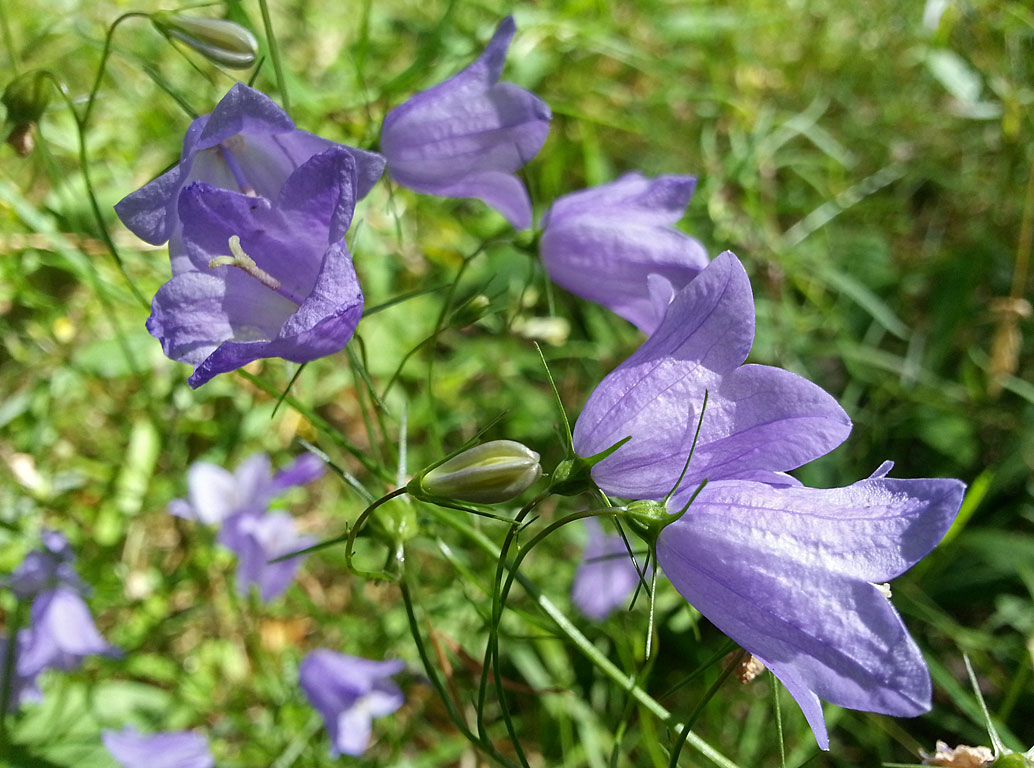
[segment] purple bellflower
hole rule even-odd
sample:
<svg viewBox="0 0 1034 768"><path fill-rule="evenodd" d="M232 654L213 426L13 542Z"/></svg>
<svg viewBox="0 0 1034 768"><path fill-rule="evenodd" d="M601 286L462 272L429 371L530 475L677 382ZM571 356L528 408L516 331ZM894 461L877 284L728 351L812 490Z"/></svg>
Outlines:
<svg viewBox="0 0 1034 768"><path fill-rule="evenodd" d="M83 596L88 589L74 570L74 555L65 537L60 533L47 530L42 535L44 547L30 552L16 570L4 582L20 600L31 600L29 627L18 632L13 683L13 700L16 704L40 698L36 683L39 673L51 668L70 670L76 668L84 657L95 654L115 655L118 651L105 641L97 629ZM0 658L6 659L8 640L0 639L2 654Z"/></svg>
<svg viewBox="0 0 1034 768"><path fill-rule="evenodd" d="M233 473L209 462L195 462L188 472L188 499L174 499L169 506L170 514L208 524L220 525L219 541L238 555L237 588L244 595L252 584L256 586L263 601L267 602L285 592L300 565L301 557L274 563L268 561L315 544L315 539L298 534L293 520L287 513L266 511L274 497L290 487L308 483L323 475L324 465L316 456L306 453L274 475L267 454L257 453L244 460Z"/></svg>
<svg viewBox="0 0 1034 768"><path fill-rule="evenodd" d="M288 488L306 484L320 477L324 471L324 463L311 453L302 454L291 465L273 475L269 456L263 453L256 453L243 460L233 473L217 465L202 461L194 462L188 471L188 499L173 499L169 506L169 512L176 516L211 525L220 524L232 515L247 511L265 511L274 497Z"/></svg>
<svg viewBox="0 0 1034 768"><path fill-rule="evenodd" d="M605 533L597 518L584 518L589 537L580 562L576 570L572 587L571 600L582 615L594 621L602 621L614 610L624 605L632 594L639 580L639 575L628 553L625 543L620 536Z"/></svg>
<svg viewBox="0 0 1034 768"><path fill-rule="evenodd" d="M363 296L344 238L355 207L357 178L354 157L344 148L331 148L308 159L288 176L274 200L242 194L197 181L184 188L177 199L183 230L170 247L173 277L155 294L147 327L169 358L195 366L188 383L196 388L218 374L234 370L254 360L273 356L302 363L340 351L353 335L362 313Z"/></svg>
<svg viewBox="0 0 1034 768"><path fill-rule="evenodd" d="M584 458L602 452L630 435L633 439L591 468L593 480L606 492L629 499L661 499L675 486L692 446L705 393L708 398L692 463L684 479L685 486L731 477L767 478L770 474L793 469L832 450L848 436L852 423L837 401L818 386L787 370L761 365L742 365L753 342L754 312L750 283L742 266L734 255L725 251L674 297L662 322L633 355L609 374L590 396L573 432L575 453Z"/></svg>
<svg viewBox="0 0 1034 768"><path fill-rule="evenodd" d="M116 213L127 227L146 242L157 245L169 240L176 232L181 216L178 206L179 192L193 182L202 181L212 186L272 200L277 199L283 185L291 174L313 156L336 146L354 158L356 170L357 198L364 197L383 172L384 159L378 154L338 144L298 129L284 111L267 96L241 83L236 83L211 113L194 120L186 132L180 161L175 167L126 197L115 206Z"/></svg>
<svg viewBox="0 0 1034 768"><path fill-rule="evenodd" d="M822 750L830 747L820 699L845 707L897 716L914 716L930 710L931 681L923 656L888 598L876 585L901 575L931 551L946 533L961 506L965 485L952 479L889 479L889 461L871 477L843 488L817 489L791 485L780 487L747 480L723 480L707 484L681 518L662 529L657 541L658 563L678 591L713 624L769 668L788 689L801 708ZM678 513L696 488L683 486L668 503L668 510Z"/></svg>
<svg viewBox="0 0 1034 768"><path fill-rule="evenodd" d="M123 768L214 768L215 763L204 736L194 731L174 731L143 735L130 726L121 731L107 730L102 731L102 740L106 749Z"/></svg>
<svg viewBox="0 0 1034 768"><path fill-rule="evenodd" d="M379 141L393 179L408 188L442 197L477 198L499 211L517 230L531 226L531 204L527 190L515 173L538 153L548 135L551 111L538 96L511 83L499 82L508 48L517 26L509 16L499 26L484 52L469 66L447 80L416 95L387 114Z"/></svg>
<svg viewBox="0 0 1034 768"><path fill-rule="evenodd" d="M568 194L557 199L544 217L540 251L548 274L555 283L583 298L604 305L649 335L656 329L673 297L708 264L708 256L701 243L673 227L682 216L696 185L696 177L669 175L648 179L635 172L626 174L614 182Z"/></svg>
<svg viewBox="0 0 1034 768"><path fill-rule="evenodd" d="M293 518L285 512L268 512L246 511L233 515L225 520L219 534L219 541L237 554L238 560L236 578L238 591L244 596L251 585L256 585L262 602L268 602L282 594L287 588L297 572L303 558L300 556L277 562L269 562L286 554L308 548L316 543L316 539L298 534Z"/></svg>
<svg viewBox="0 0 1034 768"><path fill-rule="evenodd" d="M310 702L322 715L331 741L331 755L335 757L341 754L360 755L369 743L373 719L395 712L404 702L404 694L390 677L404 670L404 663L400 660L376 661L323 649L315 649L302 660L299 669L300 684Z"/></svg>
<svg viewBox="0 0 1034 768"><path fill-rule="evenodd" d="M656 540L659 565L679 592L715 625L773 671L799 703L822 749L830 746L819 698L842 706L900 716L916 715L930 707L930 681L925 662L890 602L874 584L900 575L928 553L944 535L960 507L965 486L955 479L887 479L888 463L869 478L842 489L810 489L783 473L827 452L846 438L851 423L832 397L806 380L780 369L742 364L753 340L753 301L745 271L732 254L723 253L675 296L662 323L640 349L610 374L592 394L574 429L574 447L579 456L593 456L628 436L632 439L592 468L592 478L605 492L631 499L665 500L668 512L680 513L704 479L709 481L682 516L661 528ZM686 462L699 421L699 440L679 490L668 499Z"/></svg>

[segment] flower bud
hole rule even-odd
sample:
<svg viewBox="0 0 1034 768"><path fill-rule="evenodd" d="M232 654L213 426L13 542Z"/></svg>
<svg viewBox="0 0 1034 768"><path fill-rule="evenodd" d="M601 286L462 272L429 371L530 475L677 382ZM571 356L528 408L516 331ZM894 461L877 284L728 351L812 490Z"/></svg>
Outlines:
<svg viewBox="0 0 1034 768"><path fill-rule="evenodd" d="M485 504L505 502L519 495L542 476L538 453L515 441L496 440L468 449L419 476L413 482L417 496L426 495Z"/></svg>
<svg viewBox="0 0 1034 768"><path fill-rule="evenodd" d="M176 13L158 12L150 17L155 26L166 38L180 41L215 63L234 69L246 69L255 63L258 51L257 41L249 30L233 21L189 16Z"/></svg>
<svg viewBox="0 0 1034 768"><path fill-rule="evenodd" d="M5 139L22 157L30 154L34 146L33 136L36 124L48 105L50 97L50 84L46 82L48 76L40 71L30 71L21 75L7 85L0 100L7 109L6 122L13 125Z"/></svg>

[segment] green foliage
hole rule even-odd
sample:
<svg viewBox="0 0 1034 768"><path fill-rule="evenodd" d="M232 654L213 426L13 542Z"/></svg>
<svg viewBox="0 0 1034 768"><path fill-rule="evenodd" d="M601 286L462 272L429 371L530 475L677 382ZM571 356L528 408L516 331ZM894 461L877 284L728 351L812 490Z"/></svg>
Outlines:
<svg viewBox="0 0 1034 768"><path fill-rule="evenodd" d="M199 458L231 468L258 449L284 464L308 440L341 470L282 499L304 529L326 539L346 532L366 505L477 435L520 441L539 453L547 471L566 457L553 394L533 342L539 342L567 413L575 414L593 386L640 342L633 327L547 283L533 243L477 202L433 198L381 183L360 206L348 239L370 308L349 351L302 367L270 359L191 391L185 366L170 362L143 328L147 300L169 275L166 254L135 241L116 220L110 205L175 162L190 116L207 112L235 79L188 52L178 53L141 17L118 26L96 100L87 106L108 29L121 12L154 12L160 5L72 0L27 5L1 0L7 74L46 69L68 88L69 104L55 97L40 119L34 152L23 159L4 146L0 213L0 573L12 570L46 525L70 536L102 634L125 651L123 659L92 659L78 672L46 676L43 705L26 707L14 728L16 765L112 766L97 737L100 728L202 728L210 735L219 766L333 765L318 718L297 688L297 661L314 646L407 660L407 705L393 718L378 721L365 766L472 765L465 727L514 762L513 731L532 766L665 766L684 720L720 675L725 640L664 582L657 584L653 655L644 660L648 600L598 626L573 617L567 597L580 543L578 526L561 528L524 560L505 612L497 606L500 544L514 529L501 521L412 503L420 535L407 544L404 582L364 581L349 573L341 545L314 553L285 597L266 607L236 595L232 559L204 528L168 516L167 501L185 493L185 469ZM519 28L506 77L538 92L555 111L550 139L524 172L539 216L554 197L632 170L697 174L701 183L682 225L715 253L728 248L743 257L756 292L758 332L751 360L796 370L837 395L857 425L846 445L796 474L809 485L847 485L893 457L897 476L957 476L972 484L966 507L944 545L894 585L895 602L930 662L935 684L934 710L909 722L827 707L833 750L820 756L802 715L767 674L748 686L723 686L698 715L681 764L704 764L707 744L736 765L871 765L913 762L936 741L987 742L977 704L966 684L961 652L969 653L1006 746L1023 751L1034 742L1031 676L1034 641L1034 348L1029 320L1001 313L994 300L1029 296L1021 229L1034 215L1023 194L1034 172L1034 12L1023 2L904 3L619 1L563 0L513 7ZM254 84L289 101L298 126L338 141L374 148L385 111L467 64L509 4L284 0L269 7L279 58L274 66L258 3L228 2L228 17L254 31L266 57ZM376 536L356 537L355 559L379 568L389 553ZM996 334L1014 322L1021 339L1012 358L993 347ZM421 652L456 709L452 712L423 680ZM81 148L89 159L90 188L80 173Z"/></svg>

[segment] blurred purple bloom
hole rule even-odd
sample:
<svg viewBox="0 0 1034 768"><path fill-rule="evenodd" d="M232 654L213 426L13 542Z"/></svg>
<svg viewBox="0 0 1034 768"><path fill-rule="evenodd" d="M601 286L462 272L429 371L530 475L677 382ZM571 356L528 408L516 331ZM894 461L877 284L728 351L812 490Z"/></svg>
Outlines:
<svg viewBox="0 0 1034 768"><path fill-rule="evenodd" d="M56 531L46 530L42 532L43 548L29 552L23 561L4 582L22 601L32 600L29 627L19 630L17 638L12 700L17 707L21 702L40 698L36 680L40 673L51 668L70 670L76 668L84 657L95 654L114 654L118 651L106 642L97 629L82 595L88 590L74 569L75 557L65 537ZM9 649L9 638L0 638L0 674Z"/></svg>
<svg viewBox="0 0 1034 768"><path fill-rule="evenodd" d="M635 172L626 174L614 182L568 194L557 199L544 218L540 250L549 276L556 283L575 294L605 306L631 322L649 336L656 329L673 297L708 264L708 256L700 242L673 227L681 217L696 186L696 177L670 175L649 179Z"/></svg>
<svg viewBox="0 0 1034 768"><path fill-rule="evenodd" d="M596 518L584 518L589 538L574 577L571 598L574 605L586 617L595 621L602 621L616 608L623 606L632 594L639 580L639 576L624 542L620 536L605 533Z"/></svg>
<svg viewBox="0 0 1034 768"><path fill-rule="evenodd" d="M250 586L255 584L263 602L268 602L283 593L289 585L302 561L302 556L274 563L269 561L292 552L304 549L316 543L314 538L298 534L293 518L285 512L265 512L245 511L231 516L225 520L219 534L219 541L237 554L238 562L236 577L238 592L245 596Z"/></svg>
<svg viewBox="0 0 1034 768"><path fill-rule="evenodd" d="M321 714L331 739L331 755L335 757L342 753L355 756L361 754L368 745L373 719L395 712L404 702L404 694L390 677L405 669L402 660L388 660L380 662L323 649L316 649L305 657L299 667L300 684L310 702Z"/></svg>
<svg viewBox="0 0 1034 768"><path fill-rule="evenodd" d="M172 731L145 735L128 726L123 731L102 730L102 738L105 748L123 768L214 768L214 760L209 750L206 737L193 731Z"/></svg>
<svg viewBox="0 0 1034 768"><path fill-rule="evenodd" d="M852 423L833 397L819 387L797 375L775 367L742 364L752 344L754 332L753 298L747 275L735 255L725 251L674 297L661 324L633 355L611 372L590 396L574 428L574 451L586 458L603 451L630 435L633 439L591 469L594 481L607 493L631 499L661 499L672 490L689 455L706 390L709 396L693 460L683 481L685 487L695 487L701 480L743 477L757 479L800 466L832 450L847 437Z"/></svg>
<svg viewBox="0 0 1034 768"><path fill-rule="evenodd" d="M551 111L538 96L511 83L499 82L508 48L516 29L512 16L505 18L482 54L468 67L447 80L414 96L385 116L380 141L392 178L408 188L443 197L477 198L499 211L517 230L531 226L531 203L526 189L515 173L540 151L548 133Z"/></svg>
<svg viewBox="0 0 1034 768"><path fill-rule="evenodd" d="M125 225L145 241L157 245L171 238L179 223L178 199L180 191L192 182L202 181L212 186L273 200L279 196L281 188L290 175L313 156L331 148L338 147L354 159L357 176L357 198L364 197L383 172L384 160L380 155L333 142L298 129L284 111L267 96L241 83L236 83L212 112L193 121L186 133L180 161L176 166L119 202L114 208Z"/></svg>
<svg viewBox="0 0 1034 768"><path fill-rule="evenodd" d="M343 238L352 218L356 197L356 170L354 158L346 149L332 148L311 157L288 176L273 201L193 182L177 198L183 233L171 245L173 278L156 293L146 328L160 341L167 357L195 366L188 383L196 388L216 376L261 358L276 357L302 363L340 351L351 338L362 314L363 295Z"/></svg>
<svg viewBox="0 0 1034 768"><path fill-rule="evenodd" d="M945 534L961 506L965 485L951 479L888 479L889 463L870 478L843 488L778 487L739 479L708 483L682 518L662 529L657 543L659 564L679 592L710 621L768 667L788 689L802 709L822 750L830 746L819 698L840 706L898 716L915 716L930 709L931 680L922 656L892 604L874 585L900 575L929 553ZM685 486L667 504L670 511L681 510L696 486Z"/></svg>
<svg viewBox="0 0 1034 768"><path fill-rule="evenodd" d="M220 524L230 516L244 511L265 511L275 496L290 487L310 483L324 473L324 463L311 453L301 455L287 467L273 475L269 456L263 453L256 453L243 460L233 473L217 465L202 461L194 462L188 471L188 499L173 499L169 506L169 512L174 515L206 524Z"/></svg>

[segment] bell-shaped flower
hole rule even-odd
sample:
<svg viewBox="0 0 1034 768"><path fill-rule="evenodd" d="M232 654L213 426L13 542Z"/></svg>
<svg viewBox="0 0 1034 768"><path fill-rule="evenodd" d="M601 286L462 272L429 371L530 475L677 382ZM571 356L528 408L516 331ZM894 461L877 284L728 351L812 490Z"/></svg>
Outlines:
<svg viewBox="0 0 1034 768"><path fill-rule="evenodd" d="M790 691L805 715L822 750L830 748L820 699L844 707L898 716L915 716L930 709L931 679L921 653L886 595L876 585L901 575L932 550L948 530L961 505L965 485L952 479L887 479L888 463L870 478L843 488L823 489L772 485L743 480L721 480L706 485L682 517L662 529L657 540L658 563L672 584L706 618L770 669ZM668 503L669 511L678 512L697 488L685 484Z"/></svg>
<svg viewBox="0 0 1034 768"><path fill-rule="evenodd" d="M287 467L273 474L269 457L266 453L256 453L243 460L233 473L219 466L205 461L194 462L188 470L188 498L174 499L169 505L169 512L173 515L210 525L220 524L229 517L240 512L266 510L274 497L290 487L307 484L321 476L324 471L324 463L311 453L302 454Z"/></svg>
<svg viewBox="0 0 1034 768"><path fill-rule="evenodd" d="M363 198L383 172L384 159L378 154L339 144L296 128L289 116L266 95L238 82L227 93L212 112L193 121L186 133L180 160L176 166L126 197L115 206L116 213L127 227L146 242L157 245L169 240L178 228L181 214L178 208L179 192L192 182L202 181L213 186L275 201L289 176L310 158L331 148L339 148L354 158L356 170L356 197Z"/></svg>
<svg viewBox="0 0 1034 768"><path fill-rule="evenodd" d="M231 371L259 358L276 357L302 363L340 351L351 338L362 314L363 295L343 238L352 218L356 196L355 161L348 151L334 147L310 158L289 176L273 201L195 182L181 191L178 210L182 221L182 240L172 243L172 278L155 295L146 328L160 341L167 357L195 366L188 383L196 388L220 373Z"/></svg>
<svg viewBox="0 0 1034 768"><path fill-rule="evenodd" d="M86 656L97 654L116 655L118 651L104 640L95 626L88 607L80 593L69 585L61 585L54 589L43 592L33 600L30 616L31 621L24 647L19 647L18 666L19 673L26 677L33 677L43 670L53 668L68 670L76 668Z"/></svg>
<svg viewBox="0 0 1034 768"><path fill-rule="evenodd" d="M540 251L548 274L553 281L574 294L607 307L649 335L658 327L674 295L708 265L708 256L702 244L673 226L682 216L696 186L696 177L669 175L648 179L633 171L613 182L568 194L557 199L544 217Z"/></svg>
<svg viewBox="0 0 1034 768"><path fill-rule="evenodd" d="M237 554L238 560L236 579L238 592L245 596L252 584L256 587L263 602L268 602L282 594L293 579L302 561L301 556L273 562L277 558L309 547L316 543L316 539L298 534L293 518L285 512L267 512L245 511L231 516L224 521L219 534L219 541Z"/></svg>
<svg viewBox="0 0 1034 768"><path fill-rule="evenodd" d="M122 768L214 768L214 759L210 752L206 738L195 731L170 731L143 735L130 726L121 731L107 730L102 731L102 741L107 750Z"/></svg>
<svg viewBox="0 0 1034 768"><path fill-rule="evenodd" d="M410 189L443 197L477 198L500 212L517 230L531 226L531 204L527 190L515 173L537 154L547 137L552 112L538 96L509 82L499 82L509 45L517 27L511 17L505 18L480 57L453 77L416 95L387 114L379 141L393 179Z"/></svg>
<svg viewBox="0 0 1034 768"><path fill-rule="evenodd" d="M316 649L305 657L299 667L300 684L310 702L322 716L331 740L331 755L335 757L341 754L360 755L366 748L370 740L373 719L395 712L404 702L404 694L390 677L404 670L404 663L400 660L376 661L323 649Z"/></svg>
<svg viewBox="0 0 1034 768"><path fill-rule="evenodd" d="M633 355L611 372L592 393L577 421L572 437L576 454L584 459L603 452L628 437L633 438L591 468L593 481L607 493L630 499L661 499L674 488L689 455L699 423L699 438L683 484L689 488L704 480L759 476L793 469L832 450L848 436L852 423L833 397L808 380L780 368L743 363L753 342L754 310L750 283L742 266L734 255L725 251L674 297L660 325Z"/></svg>
<svg viewBox="0 0 1034 768"><path fill-rule="evenodd" d="M30 551L11 575L0 580L0 585L10 588L19 599L24 600L32 599L42 592L53 588L62 583L73 587L80 592L85 592L86 588L75 570L75 555L64 535L54 530L42 530L41 535L43 548Z"/></svg>
<svg viewBox="0 0 1034 768"><path fill-rule="evenodd" d="M624 540L620 536L604 533L598 519L592 517L584 519L589 537L580 562L575 572L571 595L572 602L582 615L594 621L602 621L614 610L626 604L639 582L639 574L630 556Z"/></svg>

